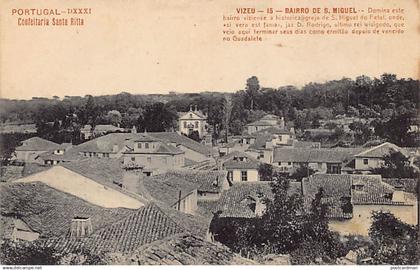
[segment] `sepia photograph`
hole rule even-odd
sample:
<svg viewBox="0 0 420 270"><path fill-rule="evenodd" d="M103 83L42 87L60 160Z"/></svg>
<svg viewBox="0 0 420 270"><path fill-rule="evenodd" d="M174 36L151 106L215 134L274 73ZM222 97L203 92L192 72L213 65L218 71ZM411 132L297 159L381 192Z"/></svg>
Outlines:
<svg viewBox="0 0 420 270"><path fill-rule="evenodd" d="M420 264L419 200L420 196L419 35L419 2L408 0L331 1L311 0L256 1L176 0L114 1L0 0L0 264L3 269L21 269L25 266L57 266L84 267L96 265L112 268L130 265L158 265L299 266L303 269L321 265L344 265L364 268L374 265L390 269L417 269Z"/></svg>

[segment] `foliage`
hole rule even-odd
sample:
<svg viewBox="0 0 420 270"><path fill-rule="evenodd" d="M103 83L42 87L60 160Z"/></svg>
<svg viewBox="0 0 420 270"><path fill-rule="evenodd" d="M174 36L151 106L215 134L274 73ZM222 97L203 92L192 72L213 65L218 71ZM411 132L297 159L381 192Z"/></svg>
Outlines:
<svg viewBox="0 0 420 270"><path fill-rule="evenodd" d="M193 140L198 141L196 142L201 142L200 135L199 137L199 132L195 130L192 132L186 137L188 137Z"/></svg>
<svg viewBox="0 0 420 270"><path fill-rule="evenodd" d="M373 213L372 218L373 222L369 230L369 235L373 242L371 247L372 257L375 264L406 265L417 265L417 231L415 226L412 226L405 223L396 218L392 213L379 211Z"/></svg>
<svg viewBox="0 0 420 270"><path fill-rule="evenodd" d="M62 257L62 255L58 253L53 249L45 246L42 242L38 241L30 242L14 242L9 240L5 240L1 245L0 250L0 260L2 264L11 265L55 265L59 264Z"/></svg>
<svg viewBox="0 0 420 270"><path fill-rule="evenodd" d="M316 172L315 170L310 167L306 164L302 164L294 170L290 176L291 179L295 179L298 181L302 181L303 178L308 177Z"/></svg>
<svg viewBox="0 0 420 270"><path fill-rule="evenodd" d="M175 128L176 125L177 115L176 111L172 108L162 103L154 103L154 104L146 106L143 116L139 118L138 125L138 131L145 132L143 131L158 132L169 131Z"/></svg>
<svg viewBox="0 0 420 270"><path fill-rule="evenodd" d="M260 177L261 181L271 181L273 176L274 171L273 170L273 166L270 164L264 163L259 164L258 173Z"/></svg>
<svg viewBox="0 0 420 270"><path fill-rule="evenodd" d="M405 157L401 152L397 151L392 151L391 153L383 157L384 162L382 166L378 168L372 169L372 173L376 174L380 174L383 178L416 178L420 175L418 173L410 164L409 158Z"/></svg>
<svg viewBox="0 0 420 270"><path fill-rule="evenodd" d="M29 138L33 136L32 134L18 133L9 133L7 134L0 134L0 148L1 164L3 165L7 165L10 161L14 152L16 147L20 145L20 142Z"/></svg>
<svg viewBox="0 0 420 270"><path fill-rule="evenodd" d="M289 180L283 177L279 173L274 172L271 179L272 181L271 186L273 194L273 199L262 198L266 208L262 215L255 218L244 219L226 218L220 218L220 212L216 213L213 219L209 230L215 234L215 239L221 242L231 248L236 252L245 253L251 257L260 256L267 253L282 254L296 254L295 259L305 253L307 255L302 256L302 262L309 263L321 262L326 263L333 262L336 258L344 255L344 249L338 238L337 234L331 232L328 227L328 221L326 216L327 208L322 202L323 190L319 191L312 203L310 210L306 211L303 207L303 201L299 194L290 194L289 190L290 184Z"/></svg>

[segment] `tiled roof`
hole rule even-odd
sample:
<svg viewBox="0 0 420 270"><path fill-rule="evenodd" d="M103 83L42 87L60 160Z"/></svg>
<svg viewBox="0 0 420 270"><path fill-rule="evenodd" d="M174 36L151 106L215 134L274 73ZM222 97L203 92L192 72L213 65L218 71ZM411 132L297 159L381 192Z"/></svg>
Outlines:
<svg viewBox="0 0 420 270"><path fill-rule="evenodd" d="M201 238L188 234L178 234L144 246L134 252L133 256L122 264L155 265L231 265L256 264L255 262L241 257L231 251L226 247L218 243L213 243L206 241Z"/></svg>
<svg viewBox="0 0 420 270"><path fill-rule="evenodd" d="M180 112L179 114L179 118L183 118L187 116L187 115L191 113L194 114L200 118L204 119L208 119L207 118L201 111L198 110L196 111ZM189 117L188 117L185 119L189 119Z"/></svg>
<svg viewBox="0 0 420 270"><path fill-rule="evenodd" d="M260 163L261 162L251 156L243 152L235 151L232 152L220 158L220 162L226 170L227 169L258 169ZM245 161L241 161L237 158L244 158L247 160ZM233 160L236 158L238 160Z"/></svg>
<svg viewBox="0 0 420 270"><path fill-rule="evenodd" d="M43 160L48 160L67 161L74 161L83 159L86 158L79 154L79 151L75 148L71 148L67 150L62 155L58 155L54 154L54 151L50 151L40 154L39 157L40 158Z"/></svg>
<svg viewBox="0 0 420 270"><path fill-rule="evenodd" d="M78 145L74 148L81 152L91 152L114 153L113 149L114 145L118 145L118 152L122 149L127 145L133 145L133 140L141 138L144 135L135 133L112 133L94 139Z"/></svg>
<svg viewBox="0 0 420 270"><path fill-rule="evenodd" d="M295 140L292 145L294 149L295 148L309 148L309 149L313 148L317 149L321 148L321 144L320 142L304 141L299 141Z"/></svg>
<svg viewBox="0 0 420 270"><path fill-rule="evenodd" d="M403 179L391 178L382 178L382 181L394 187L398 186L401 187L406 192L414 194L417 194L417 184L419 181L418 179L402 178Z"/></svg>
<svg viewBox="0 0 420 270"><path fill-rule="evenodd" d="M211 156L216 153L213 149L207 146L197 142L183 135L181 135L176 132L150 132L152 133L147 133L151 136L163 141L170 143L174 143L178 145L181 145L194 151L202 154L207 156Z"/></svg>
<svg viewBox="0 0 420 270"><path fill-rule="evenodd" d="M94 252L115 252L130 253L136 250L142 246L167 237L181 233L190 232L191 222L195 222L193 216L188 215L178 212L178 216L175 220L172 216L168 215L162 207L154 203L151 203L146 206L139 209L130 215L104 228L95 232L89 237L77 239L68 237L53 238L48 241L48 245L60 251L69 252L76 250L83 246Z"/></svg>
<svg viewBox="0 0 420 270"><path fill-rule="evenodd" d="M121 128L111 125L107 124L109 125L96 125L94 131L97 132L101 132L118 131L122 131L125 129Z"/></svg>
<svg viewBox="0 0 420 270"><path fill-rule="evenodd" d="M223 163L223 167L226 169L258 169L261 162L260 162L256 159L251 157L247 157L245 161L242 161L238 159L237 160L231 159Z"/></svg>
<svg viewBox="0 0 420 270"><path fill-rule="evenodd" d="M256 121L255 121L246 125L247 126L276 126L276 124L271 124L273 123L263 120L258 120Z"/></svg>
<svg viewBox="0 0 420 270"><path fill-rule="evenodd" d="M16 151L47 151L54 150L60 148L60 145L56 143L43 139L39 137L33 137L31 138L26 140L22 142L24 144L23 145L16 147Z"/></svg>
<svg viewBox="0 0 420 270"><path fill-rule="evenodd" d="M59 166L61 166L79 174L103 184L107 184L115 182L119 182L123 179L124 171L122 168L122 164L119 159L101 158L89 158L72 162L61 163Z"/></svg>
<svg viewBox="0 0 420 270"><path fill-rule="evenodd" d="M150 200L154 200L162 202L171 207L175 205L179 200L180 191L182 200L184 198L192 192L197 189L196 184L191 183L180 177L173 176L169 178L165 175L154 175L156 176L146 177L140 179L137 193L143 197Z"/></svg>
<svg viewBox="0 0 420 270"><path fill-rule="evenodd" d="M267 142L271 140L273 135L268 133L269 134L259 134L255 139L254 143L250 145L248 149L259 150L264 149L266 145L266 141Z"/></svg>
<svg viewBox="0 0 420 270"><path fill-rule="evenodd" d="M272 126L272 127L267 128L257 132L253 133L253 135L258 136L264 134L272 134L272 135L276 134L280 135L285 134L291 134L289 130L282 128L280 128L276 126Z"/></svg>
<svg viewBox="0 0 420 270"><path fill-rule="evenodd" d="M271 185L269 184L272 182L238 182L240 183L235 183L227 190L223 192L214 211L222 211L219 217L246 218L252 218L256 216L255 214L249 206L249 202L264 198L271 198L273 197ZM287 193L291 194L300 193L300 183L296 182L290 182L290 187Z"/></svg>
<svg viewBox="0 0 420 270"><path fill-rule="evenodd" d="M198 170L170 170L162 176L170 179L173 177L182 179L195 185L198 191L211 192L220 192L223 184L223 182L226 178L226 172L222 171Z"/></svg>
<svg viewBox="0 0 420 270"><path fill-rule="evenodd" d="M96 230L113 223L134 212L134 210L122 208L104 208L89 203L72 195L57 190L39 182L33 182L31 183L18 183L3 185L0 186L1 201L1 215L11 216L15 216L21 219L33 230L40 233L42 237L46 237L59 236L67 233L70 228L71 219L76 216L87 217L91 217L93 229Z"/></svg>
<svg viewBox="0 0 420 270"><path fill-rule="evenodd" d="M390 154L393 150L394 151L400 152L405 155L408 156L408 155L405 150L399 147L394 144L387 142L380 145L371 148L355 155L357 157L364 157L377 158L381 158L385 156Z"/></svg>
<svg viewBox="0 0 420 270"><path fill-rule="evenodd" d="M411 205L411 201L403 202L398 202L392 201L392 195L394 188L390 185L383 182L380 175L333 174L315 174L304 180L304 195L307 199L307 202L311 201L322 186L324 190L324 200L329 203L330 209L329 217L334 218L351 218L351 213L343 213L342 206L342 200L346 198L351 199L351 203L354 205L366 204L371 205ZM359 188L353 188L353 186L359 186Z"/></svg>
<svg viewBox="0 0 420 270"><path fill-rule="evenodd" d="M339 163L347 161L352 159L352 154L350 150L346 151L331 149L315 149L293 148L275 148L273 162L318 162Z"/></svg>

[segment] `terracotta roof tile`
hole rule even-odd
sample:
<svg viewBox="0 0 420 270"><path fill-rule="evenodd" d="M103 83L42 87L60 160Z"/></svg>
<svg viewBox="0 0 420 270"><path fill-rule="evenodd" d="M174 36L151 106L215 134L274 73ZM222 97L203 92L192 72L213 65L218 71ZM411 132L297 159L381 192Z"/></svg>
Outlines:
<svg viewBox="0 0 420 270"><path fill-rule="evenodd" d="M195 185L198 191L211 192L220 192L223 184L223 182L226 178L226 172L222 171L200 170L171 170L164 174L163 177L167 177L169 179L172 177L180 178Z"/></svg>
<svg viewBox="0 0 420 270"><path fill-rule="evenodd" d="M89 203L72 195L57 190L39 182L32 183L17 183L4 185L0 186L0 192L2 200L1 205L1 215L14 216L21 218L33 230L40 233L42 237L46 237L59 236L65 234L69 231L71 219L76 216L91 217L94 230L98 229L113 223L134 212L134 210L122 208L104 208Z"/></svg>
<svg viewBox="0 0 420 270"><path fill-rule="evenodd" d="M186 226L191 226L191 222L195 222L194 217L177 212L179 216L175 219L159 206L155 203L151 203L146 206L139 209L130 215L102 229L97 231L89 237L76 239L68 237L53 238L48 240L47 244L55 249L69 252L74 251L82 246L89 249L93 252L116 252L129 253L134 251L142 246L167 237L181 233L190 232L190 228L186 228Z"/></svg>

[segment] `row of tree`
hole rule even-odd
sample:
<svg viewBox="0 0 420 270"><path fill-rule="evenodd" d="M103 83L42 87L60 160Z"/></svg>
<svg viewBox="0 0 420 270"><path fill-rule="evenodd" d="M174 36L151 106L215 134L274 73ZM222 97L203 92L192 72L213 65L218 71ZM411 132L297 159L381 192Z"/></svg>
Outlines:
<svg viewBox="0 0 420 270"><path fill-rule="evenodd" d="M66 97L62 100L56 98L52 99L36 98L28 101L20 100L0 100L0 122L36 123L41 128L38 135L43 136L43 127L48 123L60 122L58 128L76 134L81 127L87 124L94 126L98 124L112 124L127 128L137 126L138 130L163 131L177 129L177 112L188 111L191 105L195 105L207 115L209 124L212 128L214 139L224 138L229 134L240 134L247 123L254 121L269 113L285 118L297 131L320 127L320 120L328 120L340 115L345 115L357 118L374 120L367 123L361 121L352 127L356 137L355 142L360 145L375 136L383 138L402 146L412 146L419 142L408 132L411 122L417 115L419 101L418 92L419 80L399 79L394 74L384 74L380 78L358 77L354 80L346 78L322 83L310 83L299 89L293 86L281 87L277 89L261 87L257 77L253 76L247 80L244 89L232 94L222 93L179 94L161 95L134 95L127 93L105 96ZM341 131L337 129L335 140L341 137ZM374 127L375 133L371 133Z"/></svg>

